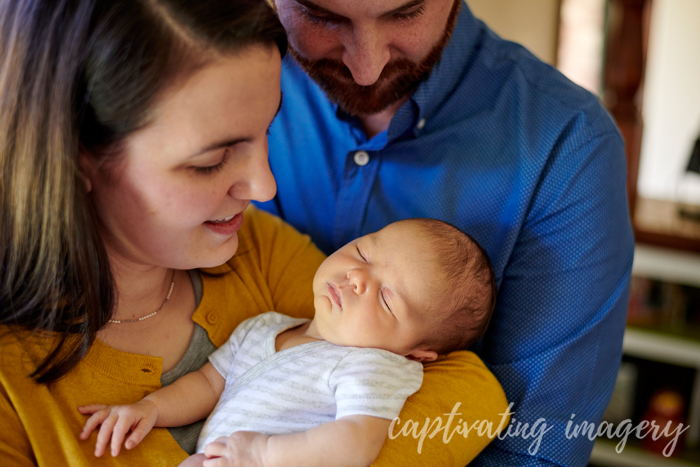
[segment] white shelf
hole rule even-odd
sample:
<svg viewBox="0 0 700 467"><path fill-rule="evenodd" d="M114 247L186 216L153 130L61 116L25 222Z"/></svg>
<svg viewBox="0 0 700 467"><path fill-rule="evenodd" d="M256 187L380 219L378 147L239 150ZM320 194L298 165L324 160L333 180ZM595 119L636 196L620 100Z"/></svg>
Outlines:
<svg viewBox="0 0 700 467"><path fill-rule="evenodd" d="M651 453L646 452L628 445L619 454L615 450L616 442L596 440L590 459L591 462L598 466L623 467L700 467L700 464L691 463L673 458L668 458Z"/></svg>
<svg viewBox="0 0 700 467"><path fill-rule="evenodd" d="M700 346L700 342L688 340L637 329L627 328L625 332L623 343L623 353L626 355L664 363L693 368L700 371ZM696 446L700 440L700 372L696 371L689 411L689 418L688 422L690 427L686 437L689 446Z"/></svg>
<svg viewBox="0 0 700 467"><path fill-rule="evenodd" d="M632 271L632 275L653 279L693 286L700 287L700 254L688 252L683 252L670 249L637 244L635 247L635 253Z"/></svg>
<svg viewBox="0 0 700 467"><path fill-rule="evenodd" d="M653 332L631 328L627 328L625 332L623 343L623 352L627 355L654 361L693 368L700 369L700 342L665 335L661 335Z"/></svg>

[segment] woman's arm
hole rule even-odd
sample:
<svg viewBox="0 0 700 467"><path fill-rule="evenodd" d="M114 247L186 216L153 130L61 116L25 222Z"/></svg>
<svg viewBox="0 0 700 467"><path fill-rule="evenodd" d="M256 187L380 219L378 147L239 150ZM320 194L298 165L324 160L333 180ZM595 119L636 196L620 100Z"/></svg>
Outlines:
<svg viewBox="0 0 700 467"><path fill-rule="evenodd" d="M77 409L83 414L92 414L80 434L80 439L85 440L100 424L95 450L95 456L99 457L103 455L107 444L111 440L111 455L117 457L123 442L127 449L132 449L149 433L154 426L163 427L182 426L199 420L205 417L213 410L224 388L225 380L211 363L207 363L199 370L183 376L170 385L156 391L135 404L112 406L97 405L83 406Z"/></svg>

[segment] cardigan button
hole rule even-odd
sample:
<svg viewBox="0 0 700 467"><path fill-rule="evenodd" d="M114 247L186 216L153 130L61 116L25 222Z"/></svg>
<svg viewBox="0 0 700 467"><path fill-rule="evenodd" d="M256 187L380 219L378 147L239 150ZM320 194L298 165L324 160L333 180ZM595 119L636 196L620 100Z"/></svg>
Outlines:
<svg viewBox="0 0 700 467"><path fill-rule="evenodd" d="M212 312L211 312L207 314L206 319L207 322L212 325L216 324L218 321L218 316L216 313Z"/></svg>

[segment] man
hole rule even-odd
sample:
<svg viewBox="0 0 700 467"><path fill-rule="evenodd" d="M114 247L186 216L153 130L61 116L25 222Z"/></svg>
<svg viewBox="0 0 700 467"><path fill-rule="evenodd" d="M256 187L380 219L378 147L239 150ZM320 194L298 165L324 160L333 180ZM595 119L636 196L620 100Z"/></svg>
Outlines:
<svg viewBox="0 0 700 467"><path fill-rule="evenodd" d="M278 197L263 206L310 235L328 254L348 241L405 217L441 218L474 236L486 249L494 265L499 292L497 306L488 333L475 349L502 383L509 400L515 402L513 421L531 424L544 417L548 430L538 447L529 431L494 441L471 465L485 466L585 466L593 444L587 437L565 437L567 421L599 423L614 385L621 352L634 243L626 206L624 145L612 120L593 96L573 84L518 45L499 39L458 0L275 0L276 8L289 36L291 57L285 59L282 81L284 105L270 132L270 162L278 183Z"/></svg>

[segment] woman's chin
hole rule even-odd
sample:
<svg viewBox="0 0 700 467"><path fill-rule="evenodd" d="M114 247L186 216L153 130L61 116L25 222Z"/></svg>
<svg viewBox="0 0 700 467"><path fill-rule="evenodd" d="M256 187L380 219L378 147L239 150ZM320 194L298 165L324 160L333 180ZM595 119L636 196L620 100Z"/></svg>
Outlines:
<svg viewBox="0 0 700 467"><path fill-rule="evenodd" d="M203 255L196 259L193 268L210 268L220 266L230 260L235 254L238 248L239 242L237 232L228 239L225 242L210 250L208 254Z"/></svg>

